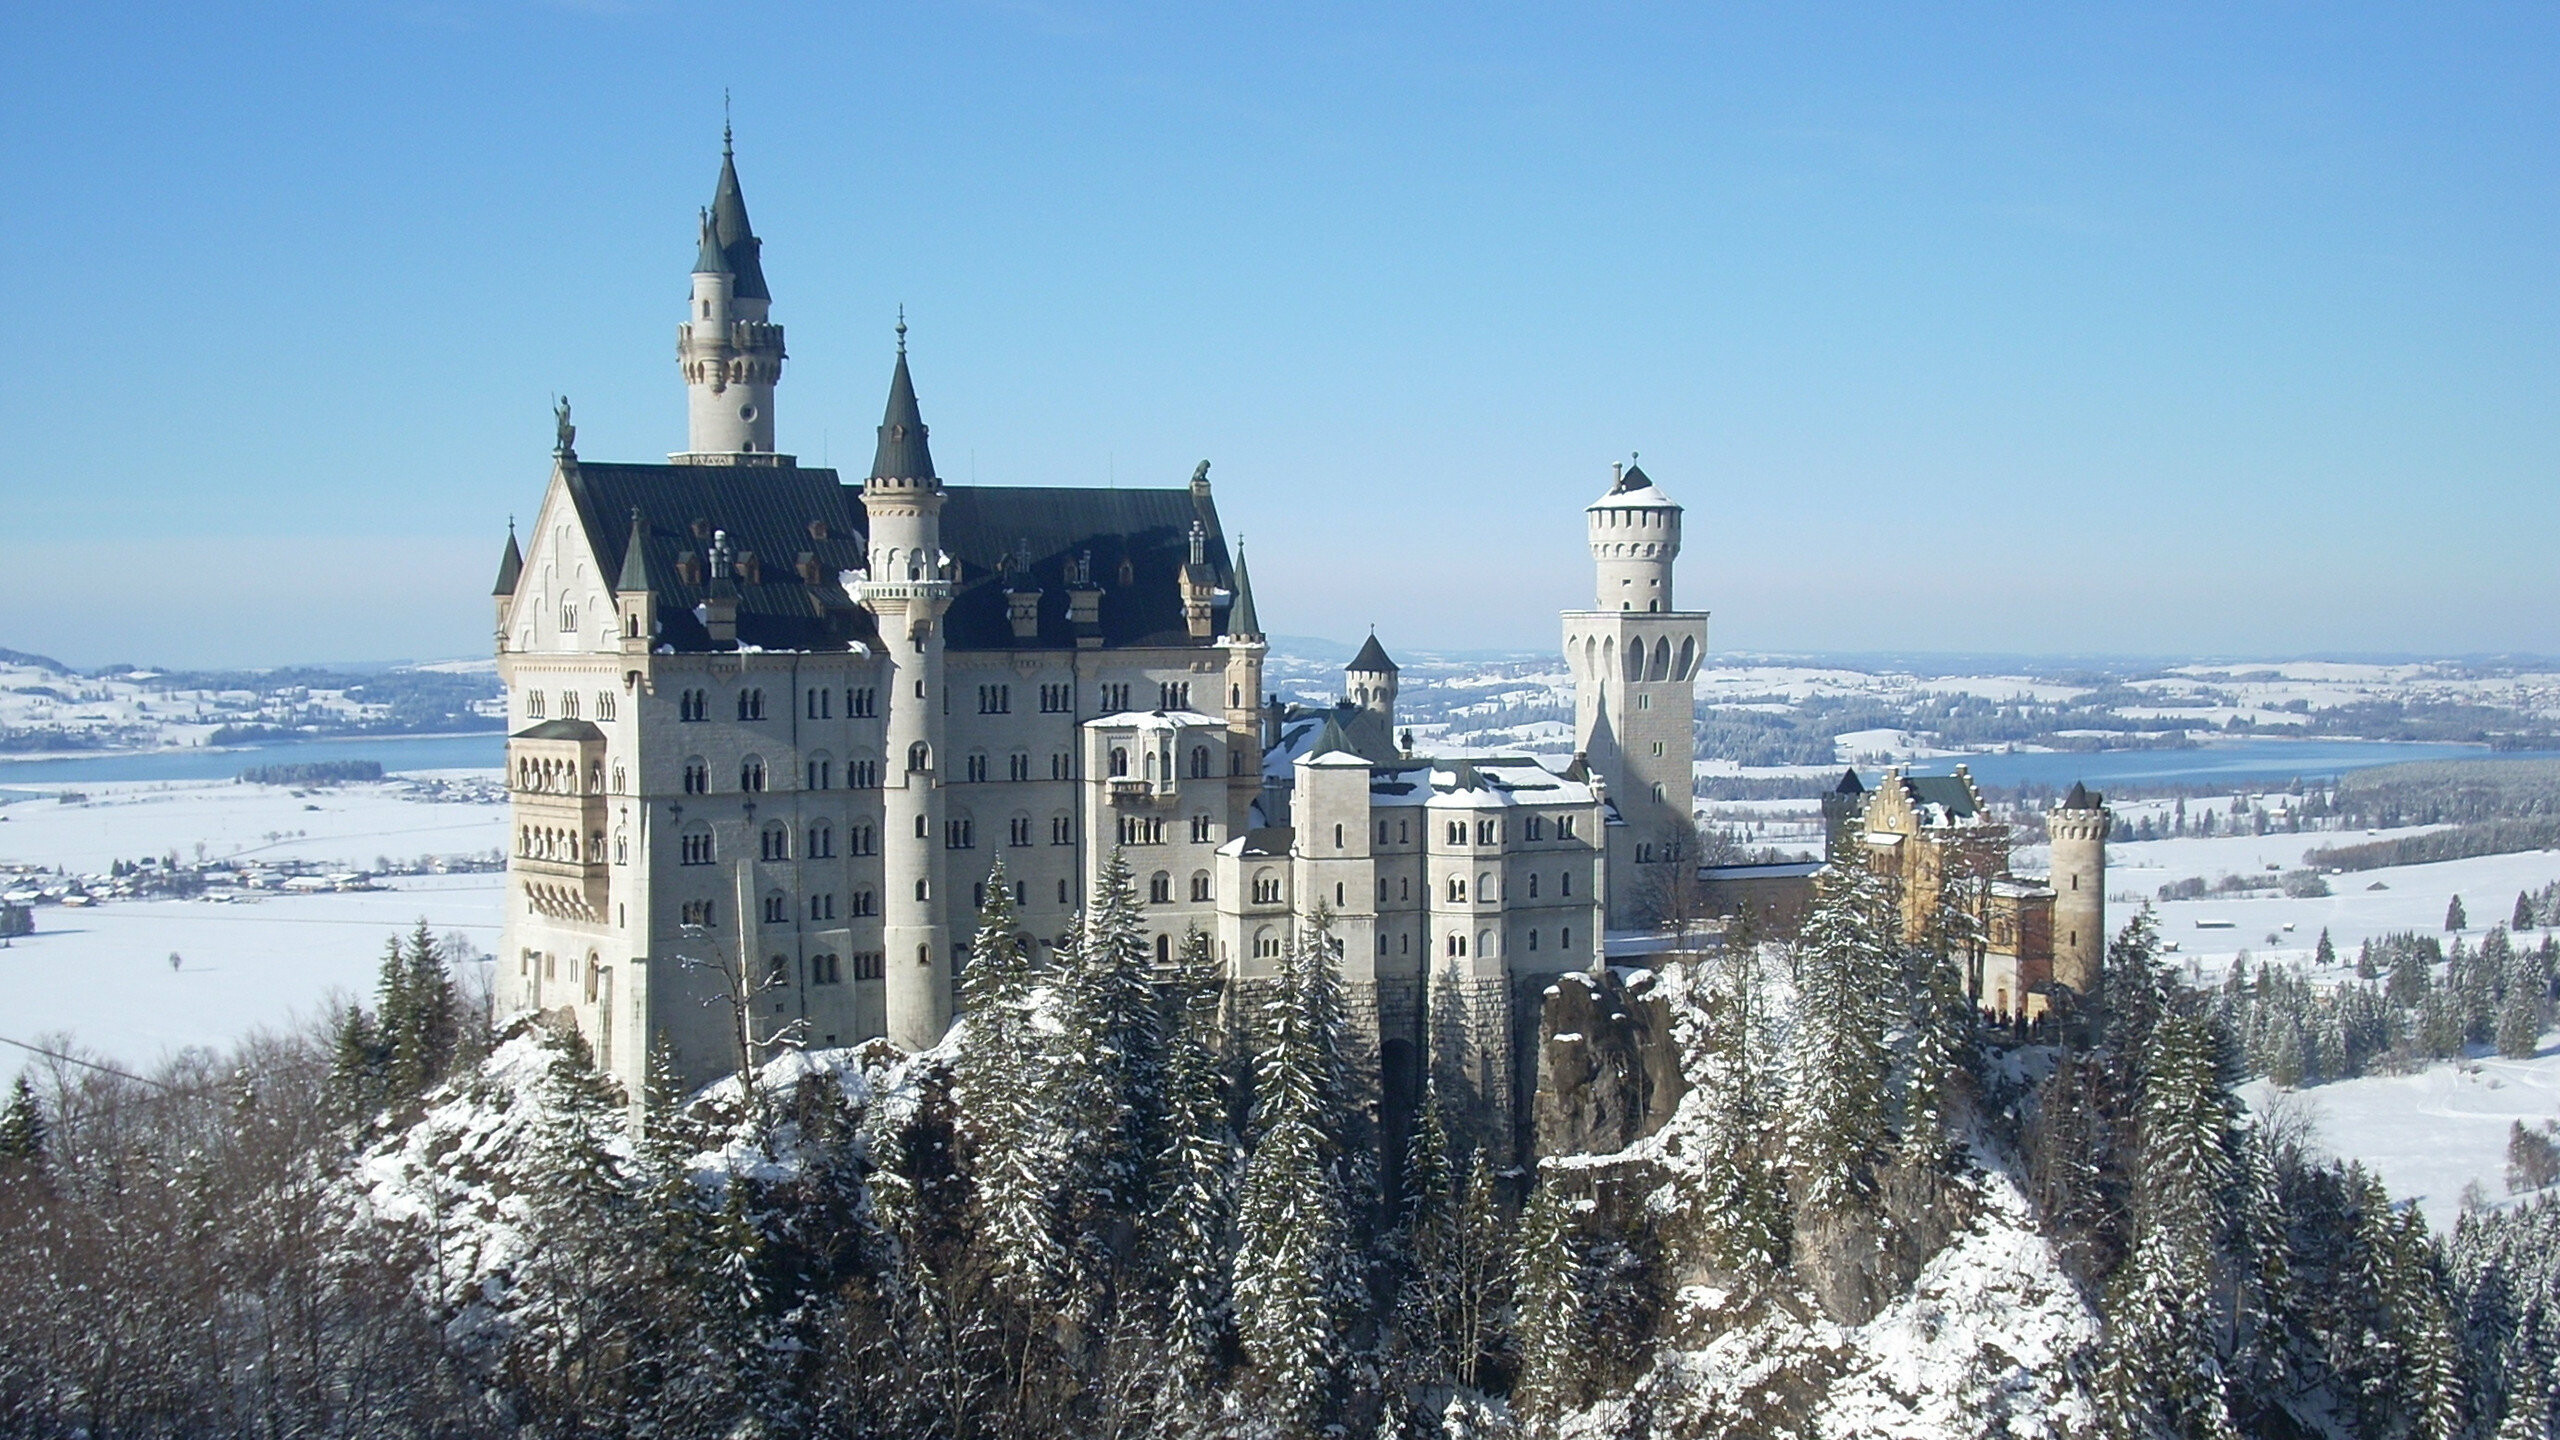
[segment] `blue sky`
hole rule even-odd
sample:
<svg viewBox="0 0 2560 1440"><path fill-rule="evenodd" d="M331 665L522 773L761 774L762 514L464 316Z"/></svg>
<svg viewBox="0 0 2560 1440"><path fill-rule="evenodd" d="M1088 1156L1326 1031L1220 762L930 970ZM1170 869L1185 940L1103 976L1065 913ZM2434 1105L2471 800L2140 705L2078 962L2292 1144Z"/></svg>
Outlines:
<svg viewBox="0 0 2560 1440"><path fill-rule="evenodd" d="M673 339L730 87L744 184L793 356L778 405L784 445L812 462L866 463L901 301L944 477L995 484L1175 484L1210 457L1227 525L1247 536L1269 627L1415 648L1544 647L1589 586L1578 513L1629 451L1689 510L1680 599L1715 612L1718 648L2165 653L2560 651L2560 303L2560 11L2548 6L824 6L423 2L325 6L13 6L0 21L0 234L14 365L0 395L11 561L0 568L0 643L76 662L246 663L481 654L505 519L538 503L555 389L573 396L587 456L650 459L683 443Z"/></svg>

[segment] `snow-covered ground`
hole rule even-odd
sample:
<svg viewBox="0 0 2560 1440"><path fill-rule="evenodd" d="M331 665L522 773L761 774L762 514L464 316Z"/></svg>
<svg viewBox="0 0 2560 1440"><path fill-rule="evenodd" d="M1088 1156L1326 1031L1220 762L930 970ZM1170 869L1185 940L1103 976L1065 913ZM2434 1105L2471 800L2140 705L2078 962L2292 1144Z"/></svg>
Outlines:
<svg viewBox="0 0 2560 1440"><path fill-rule="evenodd" d="M370 996L384 943L424 918L438 935L459 935L483 954L495 947L504 891L501 873L387 876L382 890L311 894L250 892L229 900L121 899L86 907L39 905L35 933L0 947L0 1037L27 1043L62 1035L128 1065L146 1065L177 1047L220 1047L257 1028L285 1025L322 1012L333 995ZM505 846L506 808L488 801L498 775L472 773L464 790L485 798L430 798L402 780L297 791L216 781L46 787L45 795L0 807L0 862L85 873L144 856L305 860L356 871L427 856L484 856ZM15 1072L26 1053L10 1047L0 1057L0 1077ZM55 797L66 789L87 797L70 804Z"/></svg>
<svg viewBox="0 0 2560 1440"><path fill-rule="evenodd" d="M37 933L0 946L0 1037L33 1044L60 1035L129 1066L146 1065L185 1046L220 1048L259 1028L279 1028L324 1012L333 994L370 1000L385 943L425 918L437 935L460 934L484 954L496 945L505 878L499 873L401 877L384 891L271 896L227 903L179 900L128 901L80 909L39 909ZM10 1046L0 1057L0 1077L15 1073L27 1053Z"/></svg>
<svg viewBox="0 0 2560 1440"><path fill-rule="evenodd" d="M43 796L0 807L0 865L57 866L73 873L107 868L112 861L178 854L183 860L232 858L304 859L364 868L383 856L401 862L423 855L467 855L499 850L506 844L505 806L483 800L420 798L402 779L307 790L219 780L32 786ZM484 777L492 795L500 776L493 770ZM67 793L86 797L72 804L55 797Z"/></svg>
<svg viewBox="0 0 2560 1440"><path fill-rule="evenodd" d="M2493 1203L2509 1199L2503 1180L2510 1124L2521 1119L2529 1126L2560 1118L2560 1032L2544 1036L2540 1054L2529 1060L2486 1058L2439 1064L2412 1075L2362 1077L2285 1093L2261 1079L2242 1090L2254 1111L2297 1107L2313 1123L2320 1146L2341 1158L2360 1161L2377 1174L2396 1201L2415 1202L2435 1227L2448 1232L2461 1210L2465 1189L2476 1182Z"/></svg>

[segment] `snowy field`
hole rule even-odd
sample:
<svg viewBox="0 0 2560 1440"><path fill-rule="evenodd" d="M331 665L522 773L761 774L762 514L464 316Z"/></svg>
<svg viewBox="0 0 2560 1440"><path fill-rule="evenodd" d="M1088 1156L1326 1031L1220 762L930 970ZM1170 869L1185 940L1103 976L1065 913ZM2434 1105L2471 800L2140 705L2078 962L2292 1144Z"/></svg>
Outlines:
<svg viewBox="0 0 2560 1440"><path fill-rule="evenodd" d="M273 896L229 903L176 900L126 901L83 909L39 909L38 932L0 947L0 1036L32 1044L67 1036L84 1051L106 1055L127 1066L145 1066L182 1047L220 1048L256 1029L283 1027L324 1013L333 995L370 1000L384 944L425 918L437 934L464 936L483 956L496 945L504 882L501 873L399 877L384 891ZM14 1074L27 1055L11 1046L0 1058L0 1076Z"/></svg>
<svg viewBox="0 0 2560 1440"><path fill-rule="evenodd" d="M63 1036L130 1067L188 1046L220 1047L257 1028L283 1026L321 1013L334 995L370 997L384 943L424 918L438 935L456 935L484 954L496 945L505 881L496 873L390 877L385 891L245 895L235 900L119 900L84 908L44 905L35 910L37 933L0 947L0 1035L22 1043ZM0 807L0 862L102 872L115 860L162 855L308 860L355 870L424 856L482 855L504 847L507 810L500 804L419 798L397 781L308 791L220 782L169 782L45 787L43 795ZM0 1054L0 1077L16 1072L26 1052ZM54 797L67 788L88 797L74 804ZM496 772L470 777L495 784Z"/></svg>
<svg viewBox="0 0 2560 1440"><path fill-rule="evenodd" d="M414 799L397 780L308 790L211 780L29 786L16 791L37 796L0 807L0 864L57 867L75 873L107 869L112 861L176 854L185 859L303 859L367 869L381 856L404 862L422 855L471 855L503 849L507 839L503 804ZM500 776L493 772L461 772L494 785ZM66 792L87 797L69 805L55 797Z"/></svg>
<svg viewBox="0 0 2560 1440"><path fill-rule="evenodd" d="M2511 1124L2522 1119L2529 1127L2560 1118L2560 1031L2544 1036L2540 1053L2530 1061L2486 1058L2439 1064L2413 1075L2363 1077L2284 1093L2261 1079L2242 1089L2253 1110L2296 1108L2312 1123L2320 1147L2341 1158L2360 1161L2377 1174L2395 1200L2416 1203L2434 1227L2447 1234L2461 1212L2465 1189L2476 1182L2493 1204L2509 1200L2504 1181L2506 1145Z"/></svg>

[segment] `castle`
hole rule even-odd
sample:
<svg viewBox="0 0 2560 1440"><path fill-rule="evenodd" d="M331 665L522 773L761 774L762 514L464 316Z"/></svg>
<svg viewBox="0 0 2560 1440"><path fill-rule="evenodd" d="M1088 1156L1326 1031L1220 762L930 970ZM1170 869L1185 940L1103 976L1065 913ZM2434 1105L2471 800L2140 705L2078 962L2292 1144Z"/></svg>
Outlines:
<svg viewBox="0 0 2560 1440"><path fill-rule="evenodd" d="M1564 615L1564 646L1576 687L1576 761L1559 773L1524 756L1421 756L1395 730L1397 667L1374 636L1351 664L1337 705L1294 709L1262 694L1266 646L1241 548L1229 546L1204 462L1184 486L1139 490L947 485L936 473L902 322L871 469L853 483L778 449L775 398L787 354L728 144L704 217L677 354L688 397L688 446L658 465L583 461L565 404L539 515L521 544L511 529L495 586L495 650L507 698L513 843L496 1000L502 1011L543 1010L572 1023L634 1095L661 1038L684 1081L724 1074L769 1035L822 1047L882 1036L911 1049L936 1044L952 1021L955 983L997 857L1028 929L1057 943L1115 851L1129 858L1160 959L1193 928L1209 934L1240 988L1270 976L1293 937L1325 915L1389 1111L1431 1072L1516 1112L1529 1080L1517 1062L1549 981L1600 961L1607 930L1639 924L1652 878L1688 856L1693 694L1707 617L1672 603L1681 511L1638 467L1623 467L1586 515L1597 583L1593 607Z"/></svg>

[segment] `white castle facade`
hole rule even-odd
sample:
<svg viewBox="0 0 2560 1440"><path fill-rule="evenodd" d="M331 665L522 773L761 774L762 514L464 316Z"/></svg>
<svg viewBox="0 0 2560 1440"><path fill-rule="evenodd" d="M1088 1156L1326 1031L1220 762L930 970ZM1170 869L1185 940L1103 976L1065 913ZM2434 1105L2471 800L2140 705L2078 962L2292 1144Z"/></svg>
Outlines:
<svg viewBox="0 0 2560 1440"><path fill-rule="evenodd" d="M508 703L513 845L498 985L500 1011L547 1011L585 1034L600 1065L639 1095L653 1045L665 1042L681 1079L702 1081L739 1063L734 996L752 991L753 1034L817 1048L882 1036L913 1049L941 1039L990 871L1000 856L1026 929L1051 945L1071 927L1115 848L1129 859L1161 958L1193 928L1209 934L1243 992L1322 915L1391 1111L1428 1068L1494 1104L1522 1102L1521 1055L1547 983L1597 963L1607 929L1637 924L1649 868L1685 863L1694 681L1707 618L1672 606L1681 511L1632 466L1588 512L1599 585L1593 608L1564 616L1581 755L1560 774L1522 756L1421 756L1395 728L1396 667L1373 637L1350 667L1337 705L1293 708L1263 694L1264 643L1241 550L1230 552L1203 463L1187 485L1151 490L952 486L937 477L905 350L903 325L871 473L854 483L776 450L775 398L786 352L726 147L677 347L689 400L689 447L658 465L584 462L565 417L542 507L523 544L510 533L495 593L496 652Z"/></svg>

